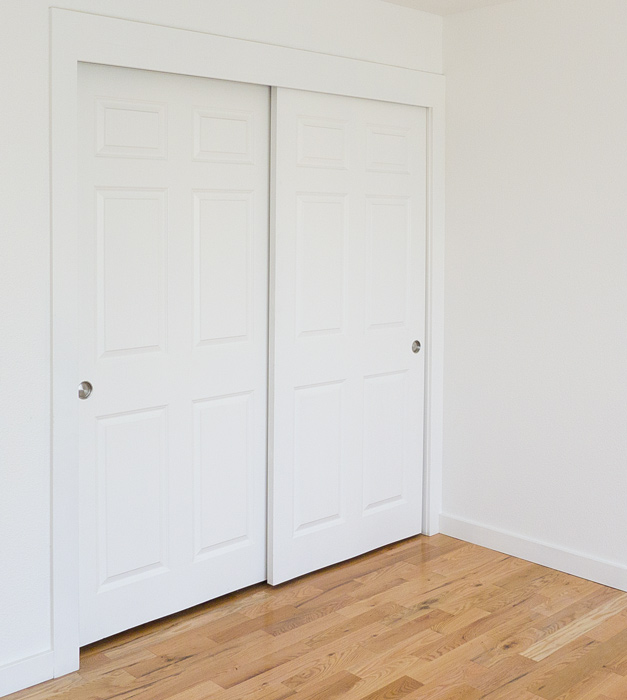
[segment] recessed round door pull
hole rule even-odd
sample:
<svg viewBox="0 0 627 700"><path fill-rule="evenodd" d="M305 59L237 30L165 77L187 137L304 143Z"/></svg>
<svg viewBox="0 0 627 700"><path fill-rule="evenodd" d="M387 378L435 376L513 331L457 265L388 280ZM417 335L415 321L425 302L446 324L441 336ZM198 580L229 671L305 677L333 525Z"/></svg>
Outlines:
<svg viewBox="0 0 627 700"><path fill-rule="evenodd" d="M79 384L78 391L78 397L82 400L86 400L91 394L93 390L92 384L88 381L83 381Z"/></svg>
<svg viewBox="0 0 627 700"><path fill-rule="evenodd" d="M414 340L412 344L412 352L415 354L419 353L421 349L421 345L420 341L416 340Z"/></svg>

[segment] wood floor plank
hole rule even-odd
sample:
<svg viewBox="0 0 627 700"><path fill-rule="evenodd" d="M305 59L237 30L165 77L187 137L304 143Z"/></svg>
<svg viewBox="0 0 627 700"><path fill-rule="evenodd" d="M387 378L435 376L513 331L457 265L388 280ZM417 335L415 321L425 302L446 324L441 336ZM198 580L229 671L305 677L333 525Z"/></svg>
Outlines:
<svg viewBox="0 0 627 700"><path fill-rule="evenodd" d="M340 671L318 685L313 689L297 693L298 700L333 700L344 697L346 693L358 683L360 679L349 672L344 671Z"/></svg>
<svg viewBox="0 0 627 700"><path fill-rule="evenodd" d="M392 603L388 603L373 608L353 617L344 620L339 624L330 626L316 635L310 637L305 641L311 648L316 648L332 642L335 640L342 639L353 632L360 630L376 622L383 622L389 618L406 612L406 608Z"/></svg>
<svg viewBox="0 0 627 700"><path fill-rule="evenodd" d="M392 590L388 590L364 599L359 599L338 611L341 615L349 617L358 615L376 606L388 603L395 603L405 607L414 605L424 597L429 598L436 591L446 584L446 578L435 574L427 574L399 586Z"/></svg>
<svg viewBox="0 0 627 700"><path fill-rule="evenodd" d="M401 676L401 677L377 690L363 697L362 700L399 700L408 696L423 685L409 676Z"/></svg>
<svg viewBox="0 0 627 700"><path fill-rule="evenodd" d="M627 678L609 671L606 676L602 685L595 689L595 693L590 694L592 698L597 693L607 700L625 700L627 697ZM594 699L598 700L598 696Z"/></svg>
<svg viewBox="0 0 627 700"><path fill-rule="evenodd" d="M344 649L330 652L304 664L304 668L291 676L283 679L281 683L295 691L308 684L318 683L341 670L353 671L353 666L363 664L376 657L358 643Z"/></svg>
<svg viewBox="0 0 627 700"><path fill-rule="evenodd" d="M556 581L561 579L563 575L559 572L543 566L535 564L530 564L521 572L516 572L504 577L503 579L493 581L494 584L506 590L515 590L523 588L529 589L542 587L543 589L549 586Z"/></svg>
<svg viewBox="0 0 627 700"><path fill-rule="evenodd" d="M365 584L382 579L389 580L397 577L406 581L411 580L419 576L424 568L409 563L404 560L397 561L383 565L379 568L355 579L361 583Z"/></svg>
<svg viewBox="0 0 627 700"><path fill-rule="evenodd" d="M224 688L230 688L263 673L268 670L281 666L295 659L297 659L307 654L310 649L304 644L290 646L238 664L218 675L214 679L217 684Z"/></svg>
<svg viewBox="0 0 627 700"><path fill-rule="evenodd" d="M608 619L596 627L588 631L586 636L587 636L598 641L605 641L614 636L621 630L627 627L627 608L616 615Z"/></svg>
<svg viewBox="0 0 627 700"><path fill-rule="evenodd" d="M616 677L612 674L602 669L582 679L577 683L568 687L563 693L558 696L557 700L568 700L585 698L589 699L595 696L604 690L608 690L612 692L611 684ZM622 695L621 700L626 696Z"/></svg>
<svg viewBox="0 0 627 700"><path fill-rule="evenodd" d="M497 633L487 635L495 642L488 651L473 660L484 667L490 668L514 656L518 656L522 651L541 639L542 633L532 624L528 625L521 625L516 627L511 635L506 636Z"/></svg>
<svg viewBox="0 0 627 700"><path fill-rule="evenodd" d="M467 545L453 551L452 553L444 555L432 564L430 568L435 572L450 578L460 577L471 571L476 570L488 564L502 561L507 557L501 553L479 547L475 545Z"/></svg>
<svg viewBox="0 0 627 700"><path fill-rule="evenodd" d="M578 637L585 634L605 621L621 612L627 605L627 593L613 598L603 604L595 607L586 614L575 618L568 624L539 641L521 653L525 656L536 661L540 661L548 656L561 647Z"/></svg>
<svg viewBox="0 0 627 700"><path fill-rule="evenodd" d="M233 700L235 697L238 700L286 700L288 699L295 700L296 696L295 692L280 683L263 683L251 690L237 690L237 694L233 694L233 690L221 690L204 696L203 700Z"/></svg>
<svg viewBox="0 0 627 700"><path fill-rule="evenodd" d="M429 611L415 619L377 634L363 642L363 646L372 651L379 653L384 652L392 647L396 647L400 644L405 644L418 634L429 628L433 628L437 623L451 618L450 614L436 609L436 610Z"/></svg>
<svg viewBox="0 0 627 700"><path fill-rule="evenodd" d="M424 686L418 690L406 697L406 700L479 700L481 696L480 692L471 686L463 683L451 685L444 683L431 683Z"/></svg>
<svg viewBox="0 0 627 700"><path fill-rule="evenodd" d="M517 654L499 660L496 664L487 669L474 680L470 683L485 695L489 694L513 681L531 673L535 670L537 664L538 663Z"/></svg>
<svg viewBox="0 0 627 700"><path fill-rule="evenodd" d="M295 584L291 583L286 584L275 589L268 587L265 588L263 597L258 596L247 604L244 600L239 607L242 614L252 618L278 608L288 605L296 605L301 602L308 600L320 594L322 590L302 580Z"/></svg>
<svg viewBox="0 0 627 700"><path fill-rule="evenodd" d="M261 584L92 645L82 651L81 671L13 695L5 700L483 700L627 700L627 594L604 586L441 535L416 537L274 588Z"/></svg>
<svg viewBox="0 0 627 700"><path fill-rule="evenodd" d="M208 680L176 693L175 695L170 696L169 700L205 700L208 695L221 691L220 687L212 681ZM288 696L284 694L282 700ZM281 689L283 693L285 693L285 689ZM274 700L278 700L276 697Z"/></svg>
<svg viewBox="0 0 627 700"><path fill-rule="evenodd" d="M228 626L222 626L217 630L208 630L204 633L218 644L222 644L254 631L263 630L269 633L268 628L295 617L297 613L297 608L292 605L287 605L276 609L268 611L254 617L246 617L242 615L243 621L239 621Z"/></svg>
<svg viewBox="0 0 627 700"><path fill-rule="evenodd" d="M580 658L576 664L571 664L554 674L543 683L532 690L546 700L555 700L570 687L578 683L597 671L627 655L627 628L608 641L599 643Z"/></svg>

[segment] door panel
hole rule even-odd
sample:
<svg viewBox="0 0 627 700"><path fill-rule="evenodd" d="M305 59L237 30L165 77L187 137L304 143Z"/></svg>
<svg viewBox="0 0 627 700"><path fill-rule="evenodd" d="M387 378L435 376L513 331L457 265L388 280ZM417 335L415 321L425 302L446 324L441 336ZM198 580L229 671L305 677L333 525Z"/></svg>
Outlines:
<svg viewBox="0 0 627 700"><path fill-rule="evenodd" d="M269 130L269 88L103 66L80 65L80 139L80 378L95 385L92 396L80 404L80 551L81 641L82 645L265 579L266 499L267 288Z"/></svg>
<svg viewBox="0 0 627 700"><path fill-rule="evenodd" d="M96 189L96 266L98 273L96 294L98 302L96 313L98 325L98 342L100 354L160 351L165 351L166 281L166 190L134 190ZM134 314L128 314L128 299L133 299Z"/></svg>
<svg viewBox="0 0 627 700"><path fill-rule="evenodd" d="M165 429L167 424L167 409L163 407L144 411L137 411L99 418L98 423L96 462L98 471L97 486L100 497L97 506L99 514L97 547L100 553L100 577L103 587L120 582L125 578L141 576L166 569L167 549L167 438ZM131 472L134 477L131 482L128 477Z"/></svg>
<svg viewBox="0 0 627 700"><path fill-rule="evenodd" d="M249 512L257 494L248 492L253 480L255 466L248 448L254 437L252 393L245 393L199 401L194 404L195 419L194 430L194 458L195 480L194 484L195 558L211 555L219 549L248 545L250 541L249 522L253 513ZM215 468L216 463L220 465L220 470ZM228 503L229 509L223 507Z"/></svg>
<svg viewBox="0 0 627 700"><path fill-rule="evenodd" d="M250 282L252 271L254 208L253 192L194 192L194 236L196 265L195 270L195 301L196 307L195 330L196 342L201 344L229 341L247 341L252 320L251 313L253 288Z"/></svg>
<svg viewBox="0 0 627 700"><path fill-rule="evenodd" d="M271 382L273 391L270 442L272 461L270 582L277 583L421 532L424 355L411 352L414 339L424 343L426 194L426 110L408 106L278 88L274 110L276 224Z"/></svg>
<svg viewBox="0 0 627 700"><path fill-rule="evenodd" d="M318 195L297 195L296 203L297 209L296 234L297 238L297 273L296 306L297 324L296 331L299 337L312 334L323 335L342 332L344 312L344 295L347 231L346 197L342 196Z"/></svg>
<svg viewBox="0 0 627 700"><path fill-rule="evenodd" d="M333 382L309 387L298 387L294 394L294 533L297 534L335 522L342 517L342 412L342 384Z"/></svg>

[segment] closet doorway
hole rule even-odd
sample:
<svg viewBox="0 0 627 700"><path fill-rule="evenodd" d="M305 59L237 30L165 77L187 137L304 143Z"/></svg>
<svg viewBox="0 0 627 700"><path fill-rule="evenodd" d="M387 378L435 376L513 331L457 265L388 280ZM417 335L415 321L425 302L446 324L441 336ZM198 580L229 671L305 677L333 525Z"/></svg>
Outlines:
<svg viewBox="0 0 627 700"><path fill-rule="evenodd" d="M52 516L52 646L28 672L31 683L77 669L79 643L213 597L248 580L278 582L417 531L436 533L440 508L443 228L444 80L443 76L335 56L58 9L51 9ZM225 463L242 465L243 456L225 436L250 419L243 395L261 396L253 385L204 384L197 393L191 380L174 399L188 402L187 425L177 424L177 439L187 433L188 472L169 480L170 416L181 413L139 380L159 365L158 357L180 351L186 318L198 296L193 249L187 275L188 310L179 315L170 311L170 266L181 270L182 246L170 248L170 225L179 215L192 229L198 216L228 220L254 186L220 179L219 184L189 184L190 190L218 190L220 197L187 197L187 212L170 204L170 184L158 178L178 136L161 138L169 97L161 91L143 96L105 91L99 116L93 95L91 136L84 137L83 80L88 70L140 72L169 80L228 84L263 92L269 137L268 245L262 254L269 283L252 301L265 305L266 345L256 357L268 358L261 389L267 392L266 411L252 413L247 451L263 440L263 467L253 488L263 537L252 542L257 524L242 534L242 498L219 526L197 500L211 502L212 492L187 491L188 513L177 521L168 499L198 481L196 464L208 464L221 438ZM80 636L82 569L82 550L91 547L93 596L168 578L151 611L147 601L119 596L128 620ZM396 318L402 285L388 274L398 263L404 212L409 212L412 234L423 237L424 266L407 285L408 311L418 308L423 317ZM238 295L226 297L231 325L221 330L227 342L201 335L217 318L210 313L192 319L188 344L219 354L220 345L236 347ZM407 193L378 186L400 180L406 165L398 144L416 139L423 182L416 201L396 206ZM144 315L97 318L96 289L125 297L123 277L131 277L135 300L150 310ZM132 173L95 184L93 164L89 210L82 199L89 180L81 162L86 137L93 161L116 163ZM179 572L224 556L232 562L250 545L251 558L241 568L215 569L197 584ZM215 151L214 129L201 134L201 149L194 135L180 177L189 179L190 166ZM107 374L87 375L104 360L119 360L118 404L103 386ZM372 468L388 460L379 438L393 434L411 442L395 443L397 469L382 475ZM410 130L376 109L374 105L413 109L418 131ZM415 481L424 475L424 509L406 506L408 475ZM388 234L391 244L381 278L375 266L356 273L355 262L376 259ZM108 500L125 519L103 531L98 511ZM340 283L344 302L341 330L328 310ZM135 461L153 483L142 493L126 467ZM97 130L108 100L115 104L109 116L108 142L98 141ZM373 105L360 125L351 120L349 102ZM406 395L395 375L406 375L406 387L417 387L415 372L425 372L419 395ZM241 469L238 480L216 481L217 493L234 494L244 477ZM147 222L157 235L126 240L140 221ZM328 256L327 287L316 286L321 254ZM341 178L361 167L360 161L369 164L347 192ZM119 265L111 278L96 265L108 255ZM237 138L241 125L223 123L222 139ZM359 285L362 309L353 315L349 302ZM213 260L208 262L212 283L225 282ZM85 481L93 501L83 505L78 482ZM95 459L111 459L107 473L96 472ZM237 117L251 109L233 104L224 109ZM237 356L223 354L225 372L235 367ZM92 343L91 366L82 359L84 344ZM398 357L385 343L398 332ZM359 243L353 226L361 219L365 238ZM337 240L341 238L343 268L338 276ZM189 380L196 367L171 369ZM323 108L311 110L308 95L317 95ZM182 334L170 342L168 324L175 324ZM212 438L198 449L198 435L204 431ZM376 309L369 295L384 288ZM247 150L238 146L229 155L240 159ZM296 253L303 275L288 279L297 264ZM142 399L134 406L122 400L134 394ZM195 134L193 112L184 129ZM232 189L239 194L233 201L221 196ZM303 363L315 357L309 378ZM108 251L102 236L110 222ZM93 420L83 437L85 414ZM111 537L110 557L101 543ZM311 237L315 227L327 241ZM289 102L290 92L305 102ZM406 433L406 420L418 433Z"/></svg>
<svg viewBox="0 0 627 700"><path fill-rule="evenodd" d="M424 374L426 191L426 110L419 107L287 89L273 89L273 187L270 193L270 89L262 86L106 66L79 66L79 301L80 619L82 645L267 579L275 584L421 532ZM268 386L270 390L272 474L268 571L266 567ZM268 305L269 209L273 209L272 304Z"/></svg>

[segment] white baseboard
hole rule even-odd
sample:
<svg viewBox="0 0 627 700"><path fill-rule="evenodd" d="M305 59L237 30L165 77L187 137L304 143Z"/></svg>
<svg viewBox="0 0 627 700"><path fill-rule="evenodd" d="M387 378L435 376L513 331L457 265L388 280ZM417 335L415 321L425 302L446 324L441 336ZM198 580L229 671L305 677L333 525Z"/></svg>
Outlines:
<svg viewBox="0 0 627 700"><path fill-rule="evenodd" d="M584 554L486 526L447 515L440 515L440 533L491 549L618 589L627 592L627 566L591 557Z"/></svg>
<svg viewBox="0 0 627 700"><path fill-rule="evenodd" d="M54 655L52 651L48 651L4 666L0 666L0 697L4 696L53 678L54 672Z"/></svg>

